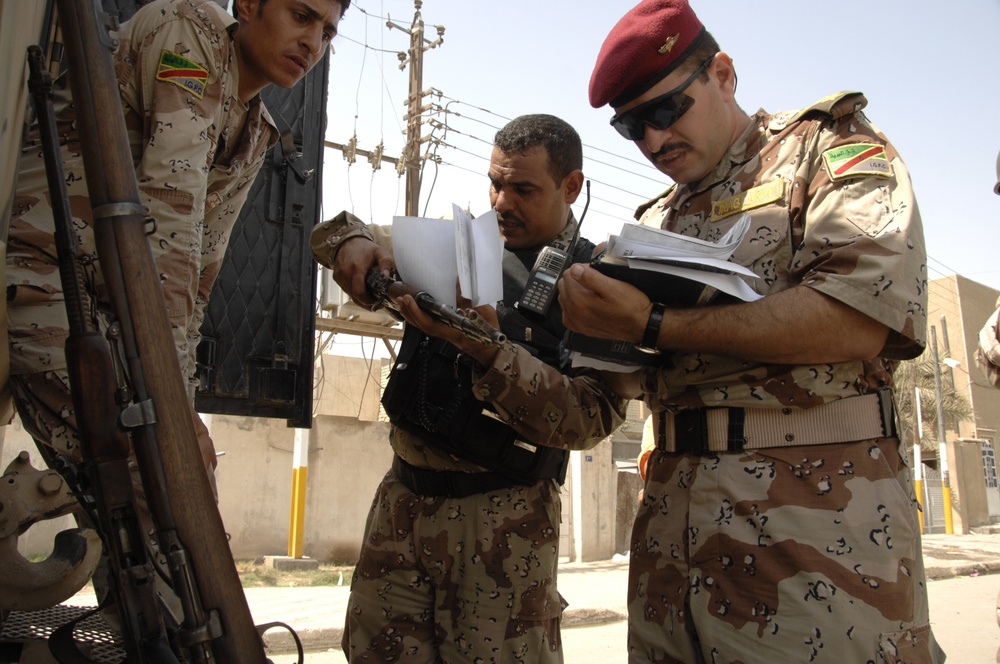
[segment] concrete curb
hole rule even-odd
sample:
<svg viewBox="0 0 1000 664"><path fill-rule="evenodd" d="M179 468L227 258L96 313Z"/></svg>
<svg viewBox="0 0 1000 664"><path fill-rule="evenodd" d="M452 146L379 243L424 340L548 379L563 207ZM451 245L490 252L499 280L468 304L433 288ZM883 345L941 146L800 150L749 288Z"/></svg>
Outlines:
<svg viewBox="0 0 1000 664"><path fill-rule="evenodd" d="M569 609L563 612L561 624L561 628L569 628L584 627L617 622L622 621L627 619L627 615L623 613L609 609L603 608L581 608L577 609Z"/></svg>
<svg viewBox="0 0 1000 664"><path fill-rule="evenodd" d="M621 612L602 608L579 608L566 610L563 614L561 628L566 629L579 628L625 621L628 617ZM305 652L335 649L340 651L343 634L343 628L309 628L295 631ZM296 652L295 640L289 631L276 626L265 632L263 639L267 652L273 654L287 654Z"/></svg>
<svg viewBox="0 0 1000 664"><path fill-rule="evenodd" d="M954 578L960 576L973 576L1000 573L1000 561L994 562L982 562L972 563L954 566L934 566L925 568L925 573L927 580L938 580Z"/></svg>
<svg viewBox="0 0 1000 664"><path fill-rule="evenodd" d="M613 560L581 563L560 563L559 578L560 591L569 604L562 614L562 626L566 631L621 623L627 620L625 593L628 575L628 560ZM253 611L255 616L267 617L296 626L297 634L305 652L340 651L343 632L343 615L348 601L345 588L333 594L314 590L287 594L271 590L248 593L248 599L258 602ZM974 534L966 537L937 535L925 536L922 551L926 579L930 581L1000 574L1000 538L995 534ZM284 655L296 652L295 640L290 632L275 627L263 635L269 654Z"/></svg>
<svg viewBox="0 0 1000 664"><path fill-rule="evenodd" d="M343 628L309 628L301 630L296 630L296 634L301 642L304 652L317 651L332 649L340 649L343 633ZM275 627L266 632L263 639L267 652L274 654L284 654L297 652L294 638L288 630Z"/></svg>

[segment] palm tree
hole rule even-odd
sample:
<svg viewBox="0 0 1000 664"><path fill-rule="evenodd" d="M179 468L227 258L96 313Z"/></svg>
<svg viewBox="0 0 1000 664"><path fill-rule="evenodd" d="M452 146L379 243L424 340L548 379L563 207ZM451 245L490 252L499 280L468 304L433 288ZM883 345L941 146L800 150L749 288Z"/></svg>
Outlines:
<svg viewBox="0 0 1000 664"><path fill-rule="evenodd" d="M938 448L937 409L934 361L931 353L925 353L916 359L899 363L895 373L895 396L898 413L898 423L901 438L911 445L915 437L914 426L915 415L914 400L914 373L916 376L916 386L920 388L920 405L923 426L920 444L923 451L935 454ZM941 387L945 429L957 430L958 423L972 418L972 409L968 400L956 391L954 384L946 375L942 375Z"/></svg>

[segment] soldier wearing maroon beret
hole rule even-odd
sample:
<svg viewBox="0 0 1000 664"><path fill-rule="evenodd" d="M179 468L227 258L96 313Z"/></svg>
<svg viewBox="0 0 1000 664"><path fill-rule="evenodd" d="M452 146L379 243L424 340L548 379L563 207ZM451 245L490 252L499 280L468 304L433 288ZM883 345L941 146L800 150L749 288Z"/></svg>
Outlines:
<svg viewBox="0 0 1000 664"><path fill-rule="evenodd" d="M598 54L589 89L592 106L611 105L613 127L675 184L637 209L638 222L712 242L748 224L730 260L757 275L743 278L754 293L741 298L709 290L696 303L654 302L642 291L585 265L572 265L559 284L566 327L590 336L625 340L663 355L663 364L622 375L621 394L643 399L652 411L656 449L647 460L643 500L634 524L630 557L629 662L941 662L944 658L930 630L917 510L907 452L898 435L893 398L893 372L899 360L917 357L926 346L926 259L921 222L906 166L891 143L863 114L867 99L859 92L839 92L793 112L747 114L737 103L735 66L685 0L645 0L629 10L611 31Z"/></svg>

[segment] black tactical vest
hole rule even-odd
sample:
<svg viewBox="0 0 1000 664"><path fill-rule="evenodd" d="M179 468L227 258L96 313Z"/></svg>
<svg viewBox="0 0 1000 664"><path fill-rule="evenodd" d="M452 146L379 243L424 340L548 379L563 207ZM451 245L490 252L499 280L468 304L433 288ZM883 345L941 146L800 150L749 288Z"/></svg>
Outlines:
<svg viewBox="0 0 1000 664"><path fill-rule="evenodd" d="M499 420L491 407L474 397L471 389L473 360L442 339L427 336L415 327L407 326L400 349L382 398L382 403L393 425L420 437L425 443L486 468L509 479L512 484L530 485L549 477L564 482L568 456L567 451L520 440L516 431ZM560 342L565 332L558 303L554 301L545 319L526 316L513 306L523 291L537 251L505 252L503 260L504 300L497 305L500 328L509 338L552 366L560 366ZM595 245L581 237L573 253L572 262L589 262Z"/></svg>

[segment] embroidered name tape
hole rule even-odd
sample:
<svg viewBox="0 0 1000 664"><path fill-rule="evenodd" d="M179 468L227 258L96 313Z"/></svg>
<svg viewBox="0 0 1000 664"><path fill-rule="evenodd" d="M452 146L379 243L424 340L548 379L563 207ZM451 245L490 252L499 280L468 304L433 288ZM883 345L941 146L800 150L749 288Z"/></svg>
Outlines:
<svg viewBox="0 0 1000 664"><path fill-rule="evenodd" d="M742 193L713 203L709 221L712 222L720 220L739 212L757 208L782 199L785 191L785 181L779 178L771 182L754 187Z"/></svg>
<svg viewBox="0 0 1000 664"><path fill-rule="evenodd" d="M172 83L186 89L200 99L203 97L208 78L208 70L200 65L176 53L164 49L161 53L160 61L155 79Z"/></svg>
<svg viewBox="0 0 1000 664"><path fill-rule="evenodd" d="M892 170L883 145L860 143L833 148L823 153L823 159L826 164L830 178L835 181L851 177L870 175L886 178L892 177Z"/></svg>

